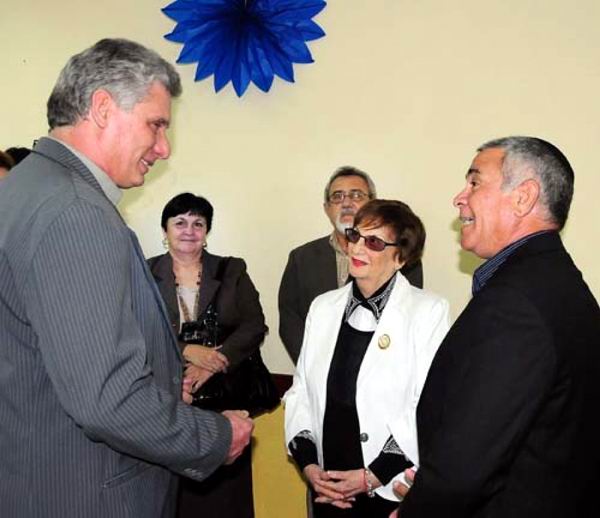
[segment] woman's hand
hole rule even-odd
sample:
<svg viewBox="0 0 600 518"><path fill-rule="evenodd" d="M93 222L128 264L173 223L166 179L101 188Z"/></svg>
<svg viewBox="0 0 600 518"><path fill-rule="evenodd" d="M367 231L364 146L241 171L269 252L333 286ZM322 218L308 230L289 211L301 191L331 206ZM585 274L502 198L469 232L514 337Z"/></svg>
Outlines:
<svg viewBox="0 0 600 518"><path fill-rule="evenodd" d="M183 351L183 355L186 360L196 366L210 371L214 373L221 372L225 372L229 365L229 362L226 356L218 351L219 348L215 348L194 344L188 344Z"/></svg>
<svg viewBox="0 0 600 518"><path fill-rule="evenodd" d="M332 483L332 489L339 493L343 494L347 498L352 497L358 494L367 492L368 487L366 483L365 476L369 477L370 487L373 489L380 487L382 483L369 471L367 475L364 469L354 469L356 470L338 471L331 470L327 472L329 479Z"/></svg>
<svg viewBox="0 0 600 518"><path fill-rule="evenodd" d="M317 495L315 502L320 503L328 503L340 508L351 508L353 499L346 500L344 495L332 489L332 483L330 482L328 473L315 464L310 464L305 467L303 471L305 477Z"/></svg>
<svg viewBox="0 0 600 518"><path fill-rule="evenodd" d="M192 382L189 378L184 377L182 384L182 399L185 403L189 404L193 404L192 387Z"/></svg>
<svg viewBox="0 0 600 518"><path fill-rule="evenodd" d="M186 366L184 373L185 376L184 381L189 380L191 387L191 394L197 391L214 373L211 371L202 368L190 363L189 362Z"/></svg>

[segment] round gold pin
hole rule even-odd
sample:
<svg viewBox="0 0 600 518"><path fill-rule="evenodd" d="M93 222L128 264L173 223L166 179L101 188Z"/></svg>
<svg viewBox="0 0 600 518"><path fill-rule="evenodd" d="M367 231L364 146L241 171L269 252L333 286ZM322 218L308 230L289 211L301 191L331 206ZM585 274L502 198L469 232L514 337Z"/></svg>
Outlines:
<svg viewBox="0 0 600 518"><path fill-rule="evenodd" d="M378 345L380 349L384 350L388 348L390 346L391 342L391 338L386 334L381 335L378 340Z"/></svg>

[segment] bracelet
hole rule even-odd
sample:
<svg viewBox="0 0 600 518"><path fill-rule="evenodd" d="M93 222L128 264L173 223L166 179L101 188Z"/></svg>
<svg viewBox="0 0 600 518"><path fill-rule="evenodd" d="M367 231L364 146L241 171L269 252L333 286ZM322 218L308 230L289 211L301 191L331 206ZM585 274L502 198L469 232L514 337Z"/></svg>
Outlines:
<svg viewBox="0 0 600 518"><path fill-rule="evenodd" d="M373 498L375 497L375 493L372 482L370 478L372 475L371 471L367 468L364 468L364 480L366 489L366 493L369 498Z"/></svg>

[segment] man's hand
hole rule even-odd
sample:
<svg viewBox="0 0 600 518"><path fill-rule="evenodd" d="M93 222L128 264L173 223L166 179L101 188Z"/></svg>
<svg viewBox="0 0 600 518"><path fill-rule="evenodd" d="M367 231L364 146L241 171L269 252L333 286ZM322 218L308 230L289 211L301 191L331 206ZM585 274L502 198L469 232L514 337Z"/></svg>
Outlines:
<svg viewBox="0 0 600 518"><path fill-rule="evenodd" d="M227 410L222 412L222 415L229 420L232 428L232 439L228 455L225 461L225 464L232 464L241 454L250 441L254 425L253 421L249 417L249 412L237 410Z"/></svg>
<svg viewBox="0 0 600 518"><path fill-rule="evenodd" d="M396 495L399 499L403 499L408 493L411 487L414 482L416 471L411 468L404 471L405 475L407 482L408 480L409 485L404 484L398 481L393 483L393 490Z"/></svg>
<svg viewBox="0 0 600 518"><path fill-rule="evenodd" d="M407 485L397 481L393 483L393 490L397 497L402 500L408 493L414 481L416 471L411 468L405 470L404 474L407 481L410 485ZM401 518L400 514L399 509L397 509L391 513L388 518Z"/></svg>
<svg viewBox="0 0 600 518"><path fill-rule="evenodd" d="M335 483L331 482L328 473L315 464L310 464L305 467L303 471L305 477L314 490L317 494L317 498L315 498L315 502L320 503L328 503L340 508L351 508L352 504L353 498L346 499L345 495L335 490L334 487Z"/></svg>
<svg viewBox="0 0 600 518"><path fill-rule="evenodd" d="M209 370L214 373L226 371L229 365L229 361L225 355L218 351L219 347L215 348L194 344L187 345L183 351L184 358L189 362L199 367Z"/></svg>

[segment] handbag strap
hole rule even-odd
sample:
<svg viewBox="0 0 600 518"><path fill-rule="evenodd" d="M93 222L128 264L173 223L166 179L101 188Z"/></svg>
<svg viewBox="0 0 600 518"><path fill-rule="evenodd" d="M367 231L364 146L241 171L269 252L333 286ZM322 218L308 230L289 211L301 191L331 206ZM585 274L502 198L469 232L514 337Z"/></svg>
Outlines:
<svg viewBox="0 0 600 518"><path fill-rule="evenodd" d="M230 261L230 257L223 257L218 264L214 279L220 282L219 284L206 308L201 316L197 317L203 320L204 324L211 334L213 342L216 346L219 341L219 334L218 315L216 309L216 304L226 269Z"/></svg>

